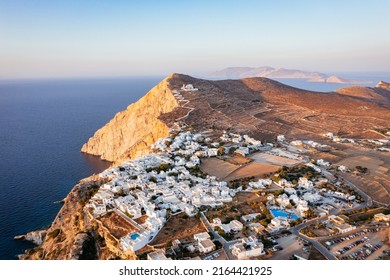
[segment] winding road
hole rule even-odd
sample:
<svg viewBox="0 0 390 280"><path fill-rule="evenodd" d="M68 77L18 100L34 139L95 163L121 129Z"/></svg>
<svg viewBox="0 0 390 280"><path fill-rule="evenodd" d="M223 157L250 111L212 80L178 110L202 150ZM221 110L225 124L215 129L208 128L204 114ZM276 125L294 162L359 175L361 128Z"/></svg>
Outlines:
<svg viewBox="0 0 390 280"><path fill-rule="evenodd" d="M185 104L181 104L180 107L187 109L189 109L189 111L185 115L181 117L176 119L176 121L178 121L187 118L191 112L196 108L192 107L188 107L186 105L191 101L184 99L184 98L178 90L174 90L176 91L171 91L173 92L175 97L177 97L179 102L185 102Z"/></svg>
<svg viewBox="0 0 390 280"><path fill-rule="evenodd" d="M323 217L318 217L306 222L289 229L291 232L300 238L309 242L322 254L329 260L336 260L337 258L331 253L330 253L328 249L317 240L317 238L311 238L304 235L300 233L302 229L316 222L323 221L329 217L325 216ZM365 202L349 210L351 211L354 210L358 210L363 208L372 206L373 201L372 201L371 197L362 191L355 185L343 177L339 176L339 178L343 179L346 185L353 188L356 192L364 198ZM332 209L328 215L339 215L342 210L336 209ZM331 173L327 171L322 169L322 173L330 175Z"/></svg>

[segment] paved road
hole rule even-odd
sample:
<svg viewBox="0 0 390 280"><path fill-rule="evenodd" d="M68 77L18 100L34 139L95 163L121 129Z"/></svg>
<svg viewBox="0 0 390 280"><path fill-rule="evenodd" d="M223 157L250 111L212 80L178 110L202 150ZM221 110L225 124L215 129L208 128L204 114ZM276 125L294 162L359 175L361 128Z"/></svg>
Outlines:
<svg viewBox="0 0 390 280"><path fill-rule="evenodd" d="M290 229L291 232L302 239L307 241L311 243L315 248L329 260L336 260L336 258L330 253L328 249L315 239L310 238L300 233L300 230L314 223L325 220L328 217L320 217L313 219L305 223L303 223ZM337 210L333 212L339 212L339 210Z"/></svg>
<svg viewBox="0 0 390 280"><path fill-rule="evenodd" d="M300 233L300 230L316 222L321 222L325 220L328 216L323 217L318 217L307 222L299 225L290 229L291 232L301 238L309 242L321 253L329 260L336 260L335 256L324 246L315 238L310 238ZM354 210L361 209L367 206L372 206L372 199L365 193L352 183L343 177L338 176L344 180L345 184L351 187L360 195L365 199L365 202L349 210ZM332 209L328 215L336 215L340 214L340 209ZM329 172L323 169L323 173L329 173Z"/></svg>
<svg viewBox="0 0 390 280"><path fill-rule="evenodd" d="M366 206L371 207L373 203L373 201L371 197L369 196L355 185L351 182L345 178L340 176L338 177L341 178L344 180L345 184L351 187L360 195L365 199L365 203L364 203L354 209L360 209L366 207Z"/></svg>
<svg viewBox="0 0 390 280"><path fill-rule="evenodd" d="M328 252L330 251L318 241L314 239L308 237L300 233L299 231L307 225L317 221L317 220L310 223L303 224L301 225L290 229L291 232L300 238L309 242L322 254L329 260L336 260L332 253Z"/></svg>
<svg viewBox="0 0 390 280"><path fill-rule="evenodd" d="M228 241L224 238L218 234L218 232L214 230L212 226L209 222L207 218L204 214L205 213L201 212L201 219L206 227L214 236L214 240L218 241L221 243L224 250L229 260L233 259L237 259L233 256L229 247L237 242L237 240L234 240Z"/></svg>
<svg viewBox="0 0 390 280"><path fill-rule="evenodd" d="M352 188L361 196L365 199L365 203L363 207L363 205L361 205L353 209L360 209L366 207L366 206L371 207L373 202L370 196L369 196L354 184L342 176L340 175L338 175L339 178L343 180L345 184ZM324 175L333 176L334 176L333 174L326 170L322 168L321 169L321 170Z"/></svg>

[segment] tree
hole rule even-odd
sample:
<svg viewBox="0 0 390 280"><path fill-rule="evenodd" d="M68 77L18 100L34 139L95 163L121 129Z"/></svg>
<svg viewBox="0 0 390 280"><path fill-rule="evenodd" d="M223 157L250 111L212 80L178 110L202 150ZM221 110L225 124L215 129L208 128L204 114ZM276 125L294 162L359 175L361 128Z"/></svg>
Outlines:
<svg viewBox="0 0 390 280"><path fill-rule="evenodd" d="M221 245L220 241L216 240L215 242L214 240L214 243L216 247L217 250L222 248L222 243Z"/></svg>
<svg viewBox="0 0 390 280"><path fill-rule="evenodd" d="M172 167L171 165L166 163L161 163L159 167L160 171L163 170L161 171L166 171L172 168Z"/></svg>
<svg viewBox="0 0 390 280"><path fill-rule="evenodd" d="M156 183L157 183L157 181L156 177L152 176L149 178L149 181Z"/></svg>
<svg viewBox="0 0 390 280"><path fill-rule="evenodd" d="M218 149L218 155L221 156L224 154L224 150L225 150L223 146L220 146Z"/></svg>
<svg viewBox="0 0 390 280"><path fill-rule="evenodd" d="M367 173L368 169L365 167L359 166L359 165L355 167L356 172L362 174Z"/></svg>
<svg viewBox="0 0 390 280"><path fill-rule="evenodd" d="M219 235L224 236L225 234L225 233L220 227L216 227L216 230Z"/></svg>

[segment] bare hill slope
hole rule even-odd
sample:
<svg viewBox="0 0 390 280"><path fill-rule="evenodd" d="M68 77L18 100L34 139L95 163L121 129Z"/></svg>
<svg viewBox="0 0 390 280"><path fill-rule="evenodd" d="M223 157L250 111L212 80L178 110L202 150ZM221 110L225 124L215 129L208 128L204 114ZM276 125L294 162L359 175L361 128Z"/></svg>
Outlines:
<svg viewBox="0 0 390 280"><path fill-rule="evenodd" d="M308 136L316 138L319 134L329 131L350 137L370 137L370 131L375 128L390 127L390 106L389 99L367 87L363 94L347 94L343 92L319 93L294 88L266 78L249 78L238 80L229 80L213 81L198 79L183 74L172 74L155 87L144 97L117 115L106 125L95 133L83 147L81 151L99 156L110 161L119 161L139 156L148 152L150 146L157 138L167 136L169 128L174 127L176 122L181 122L197 130L212 129L221 130L229 130L250 135L258 139L265 140L273 139L277 134L283 134L302 137ZM192 84L199 91L186 91L180 90L183 84ZM375 102L379 99L381 103Z"/></svg>

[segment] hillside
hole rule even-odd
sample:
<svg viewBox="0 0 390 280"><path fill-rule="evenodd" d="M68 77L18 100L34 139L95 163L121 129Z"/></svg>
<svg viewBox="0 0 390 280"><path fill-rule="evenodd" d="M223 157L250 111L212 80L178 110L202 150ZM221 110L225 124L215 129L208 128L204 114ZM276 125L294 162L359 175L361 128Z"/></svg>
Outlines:
<svg viewBox="0 0 390 280"><path fill-rule="evenodd" d="M184 123L196 130L212 129L223 130L229 130L250 135L261 140L272 140L279 134L303 137L308 135L312 138L329 131L345 136L352 137L369 136L372 128L390 127L390 103L383 96L368 88L360 88L371 93L370 98L364 98L367 94L350 94L356 90L347 89L343 92L323 93L307 91L291 87L266 78L248 78L240 80L228 80L214 81L198 79L186 75L174 74L165 79L140 100L130 106L124 111L119 113L106 125L95 133L82 148L83 152L99 156L104 159L118 162L145 154L150 151L149 146L157 139L168 135L169 128L174 127L177 122ZM172 92L180 89L183 84L193 84L199 91L180 91L180 96ZM379 104L376 99L383 101Z"/></svg>
<svg viewBox="0 0 390 280"><path fill-rule="evenodd" d="M340 94L363 98L384 103L388 103L390 99L390 84L382 81L380 81L375 87L371 88L370 87L352 86L336 90L336 92Z"/></svg>

